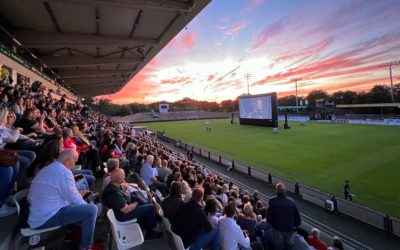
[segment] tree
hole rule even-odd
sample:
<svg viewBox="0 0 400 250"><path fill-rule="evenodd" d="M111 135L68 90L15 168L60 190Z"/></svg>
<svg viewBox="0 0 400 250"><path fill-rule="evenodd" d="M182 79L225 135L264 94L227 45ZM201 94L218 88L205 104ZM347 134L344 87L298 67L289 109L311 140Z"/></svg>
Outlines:
<svg viewBox="0 0 400 250"><path fill-rule="evenodd" d="M291 95L289 96L283 97L278 99L278 106L296 106L296 97L295 95Z"/></svg>
<svg viewBox="0 0 400 250"><path fill-rule="evenodd" d="M391 88L385 85L375 85L370 91L368 95L368 99L369 103L388 103L392 102L391 95Z"/></svg>
<svg viewBox="0 0 400 250"><path fill-rule="evenodd" d="M394 94L395 100L396 102L400 102L400 83L398 83L394 85Z"/></svg>
<svg viewBox="0 0 400 250"><path fill-rule="evenodd" d="M357 103L357 93L352 91L338 91L332 94L332 98L336 105L337 104L350 104Z"/></svg>
<svg viewBox="0 0 400 250"><path fill-rule="evenodd" d="M233 112L237 110L236 107L237 100L233 101L235 100L225 100L221 102L221 111L226 112Z"/></svg>
<svg viewBox="0 0 400 250"><path fill-rule="evenodd" d="M309 104L309 106L314 107L315 107L316 101L316 100L321 99L329 100L329 96L326 91L320 90L313 90L307 95L306 99L308 100Z"/></svg>

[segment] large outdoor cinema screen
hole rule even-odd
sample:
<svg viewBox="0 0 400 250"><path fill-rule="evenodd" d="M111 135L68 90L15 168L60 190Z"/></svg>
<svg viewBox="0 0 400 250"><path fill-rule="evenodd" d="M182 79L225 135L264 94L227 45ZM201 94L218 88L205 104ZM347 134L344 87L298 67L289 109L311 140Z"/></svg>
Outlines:
<svg viewBox="0 0 400 250"><path fill-rule="evenodd" d="M278 127L277 116L277 96L275 91L274 93L270 93L257 95L245 96L241 96L239 99L239 118L240 124L247 125L256 125L274 127Z"/></svg>

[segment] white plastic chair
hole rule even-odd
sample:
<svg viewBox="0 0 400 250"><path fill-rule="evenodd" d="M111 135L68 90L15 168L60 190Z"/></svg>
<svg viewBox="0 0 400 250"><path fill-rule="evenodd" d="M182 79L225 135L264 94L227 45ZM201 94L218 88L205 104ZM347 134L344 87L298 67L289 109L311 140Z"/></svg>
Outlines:
<svg viewBox="0 0 400 250"><path fill-rule="evenodd" d="M128 221L122 222L117 221L114 214L113 210L109 209L107 212L107 216L111 224L112 233L117 245L118 250L123 250L131 248L139 245L144 242L144 238L140 227L138 223L136 223L136 219Z"/></svg>
<svg viewBox="0 0 400 250"><path fill-rule="evenodd" d="M30 246L34 246L38 244L40 241L40 235L43 233L56 230L62 227L60 226L55 226L57 227L53 227L44 229L41 229L21 228L20 232L23 237L29 237L29 241L28 241ZM13 201L15 204L17 208L18 215L20 215L21 209L19 203L23 198L27 197L28 191L28 189L24 189L16 193L13 197ZM20 244L20 241L16 243Z"/></svg>

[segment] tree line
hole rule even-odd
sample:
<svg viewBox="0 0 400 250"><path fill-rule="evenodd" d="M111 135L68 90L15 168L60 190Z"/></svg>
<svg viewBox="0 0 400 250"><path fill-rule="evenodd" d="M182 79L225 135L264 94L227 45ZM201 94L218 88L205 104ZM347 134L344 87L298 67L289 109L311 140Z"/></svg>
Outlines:
<svg viewBox="0 0 400 250"><path fill-rule="evenodd" d="M189 98L185 98L174 102L161 101L148 104L135 103L127 104L113 104L109 99L101 99L97 100L89 97L82 102L95 110L109 116L123 116L136 113L145 112L158 112L159 103L169 103L169 111L178 111L199 110L215 112L233 112L238 110L238 97L234 100L225 100L220 103L205 101L200 101ZM357 92L346 90L342 90L329 94L323 90L312 90L306 97L298 97L299 103L305 104L306 99L308 102L308 107L307 112L312 112L318 99L323 99L327 101L332 101L336 104L360 104L383 103L391 103L391 88L386 85L376 85L369 91ZM278 98L278 106L296 106L296 98L293 94L285 97ZM373 113L383 113L384 110L379 108L371 108L369 109L354 109L353 112ZM394 96L395 102L400 102L400 83L394 85ZM385 112L399 113L398 109L388 108Z"/></svg>

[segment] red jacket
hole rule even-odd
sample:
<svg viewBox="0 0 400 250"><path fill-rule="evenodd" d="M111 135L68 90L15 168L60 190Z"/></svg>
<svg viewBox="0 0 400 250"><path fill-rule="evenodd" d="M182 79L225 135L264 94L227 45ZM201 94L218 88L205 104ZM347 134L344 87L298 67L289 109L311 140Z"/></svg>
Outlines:
<svg viewBox="0 0 400 250"><path fill-rule="evenodd" d="M328 247L326 243L325 242L313 237L314 236L309 236L307 241L309 245L313 247L318 250L327 250Z"/></svg>
<svg viewBox="0 0 400 250"><path fill-rule="evenodd" d="M88 146L85 144L84 144L81 146L77 146L77 145L73 139L71 138L68 140L64 140L64 148L66 149L73 148L71 149L75 148L79 155L82 152L84 152L88 150Z"/></svg>

